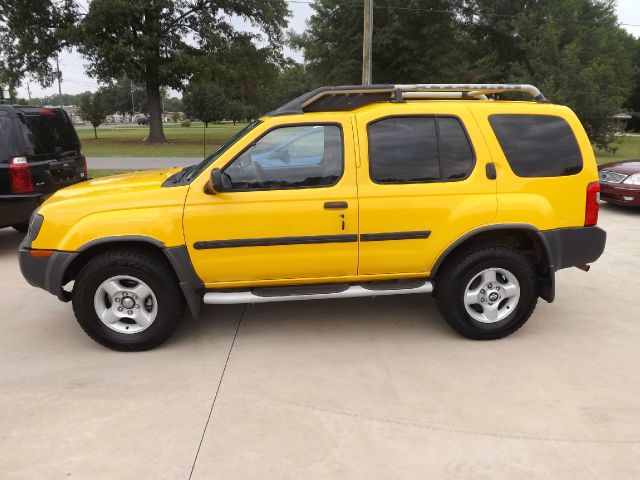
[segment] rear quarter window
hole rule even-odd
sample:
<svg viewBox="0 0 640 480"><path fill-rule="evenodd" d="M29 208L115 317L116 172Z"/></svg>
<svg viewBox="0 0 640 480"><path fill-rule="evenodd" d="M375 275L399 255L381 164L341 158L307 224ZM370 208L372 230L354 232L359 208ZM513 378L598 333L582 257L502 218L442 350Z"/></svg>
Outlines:
<svg viewBox="0 0 640 480"><path fill-rule="evenodd" d="M569 124L561 117L546 115L498 114L489 116L489 121L504 153L514 173L520 177L552 177L572 175L581 172L583 165L583 159L577 141Z"/></svg>

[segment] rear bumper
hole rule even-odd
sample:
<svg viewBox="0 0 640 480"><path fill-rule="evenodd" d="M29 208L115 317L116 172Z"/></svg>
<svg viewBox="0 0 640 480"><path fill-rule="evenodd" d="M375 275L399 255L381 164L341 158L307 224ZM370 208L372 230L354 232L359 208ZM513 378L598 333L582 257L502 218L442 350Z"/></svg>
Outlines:
<svg viewBox="0 0 640 480"><path fill-rule="evenodd" d="M640 206L640 188L637 186L618 184L613 184L600 182L601 193L600 191L601 199L611 203L619 205Z"/></svg>
<svg viewBox="0 0 640 480"><path fill-rule="evenodd" d="M56 251L49 257L35 257L31 255L31 249L26 246L27 241L26 237L19 248L19 263L21 272L27 282L33 286L41 288L51 293L56 296L61 300L65 301L69 300L68 296L63 289L63 277L71 261L79 254L75 252L68 252Z"/></svg>
<svg viewBox="0 0 640 480"><path fill-rule="evenodd" d="M556 271L560 269L591 263L597 260L602 254L604 250L606 242L606 231L596 226L591 227L563 228L553 230L541 231L540 236L545 244L549 262L549 266L552 271Z"/></svg>
<svg viewBox="0 0 640 480"><path fill-rule="evenodd" d="M32 212L45 200L45 195L38 193L31 193L27 194L0 195L0 228L28 222Z"/></svg>

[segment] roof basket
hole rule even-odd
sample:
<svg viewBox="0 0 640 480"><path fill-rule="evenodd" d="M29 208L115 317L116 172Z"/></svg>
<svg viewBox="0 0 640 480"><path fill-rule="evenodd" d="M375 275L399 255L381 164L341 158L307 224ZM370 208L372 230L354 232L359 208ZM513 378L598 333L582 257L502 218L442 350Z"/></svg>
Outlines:
<svg viewBox="0 0 640 480"><path fill-rule="evenodd" d="M267 114L267 116L275 116L291 114L298 114L307 112L351 110L368 104L385 101L401 102L407 99L469 99L488 100L486 95L491 94L511 92L522 92L528 94L537 102L548 102L536 86L525 84L421 84L401 85L383 84L381 85L367 85L322 87L307 93L283 105L277 109Z"/></svg>

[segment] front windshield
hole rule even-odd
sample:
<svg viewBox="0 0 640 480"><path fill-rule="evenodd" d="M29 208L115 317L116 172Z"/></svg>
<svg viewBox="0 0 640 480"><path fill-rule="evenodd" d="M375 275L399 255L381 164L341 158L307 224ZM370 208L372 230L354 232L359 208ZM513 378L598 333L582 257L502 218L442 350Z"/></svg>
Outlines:
<svg viewBox="0 0 640 480"><path fill-rule="evenodd" d="M259 120L255 120L247 125L228 140L209 156L199 163L191 167L186 180L190 181L195 178L226 151L239 140L261 123L263 123Z"/></svg>

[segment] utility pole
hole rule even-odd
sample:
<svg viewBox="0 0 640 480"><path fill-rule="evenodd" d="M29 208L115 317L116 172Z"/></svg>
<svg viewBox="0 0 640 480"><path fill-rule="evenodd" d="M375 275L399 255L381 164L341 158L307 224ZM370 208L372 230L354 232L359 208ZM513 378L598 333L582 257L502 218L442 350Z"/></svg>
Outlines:
<svg viewBox="0 0 640 480"><path fill-rule="evenodd" d="M27 84L27 89L29 102L31 99L30 85L28 81Z"/></svg>
<svg viewBox="0 0 640 480"><path fill-rule="evenodd" d="M370 85L372 81L372 41L373 19L373 0L364 0L363 52L362 77L362 85Z"/></svg>
<svg viewBox="0 0 640 480"><path fill-rule="evenodd" d="M57 78L58 82L59 96L60 108L64 107L63 106L63 102L61 88L61 74L59 66L59 54L56 54L56 62Z"/></svg>

